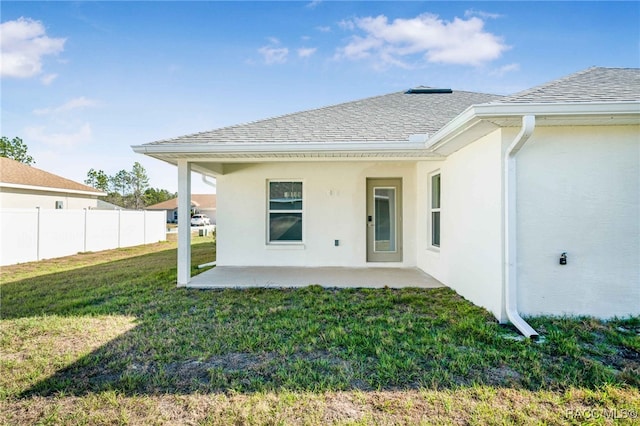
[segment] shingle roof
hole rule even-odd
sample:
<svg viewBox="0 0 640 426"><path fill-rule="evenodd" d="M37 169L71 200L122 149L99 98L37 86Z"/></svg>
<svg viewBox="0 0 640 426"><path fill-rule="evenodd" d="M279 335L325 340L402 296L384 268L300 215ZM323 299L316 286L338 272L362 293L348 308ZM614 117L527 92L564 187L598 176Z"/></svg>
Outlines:
<svg viewBox="0 0 640 426"><path fill-rule="evenodd" d="M202 209L212 209L216 208L216 194L191 194L191 204ZM177 208L177 197L169 200L146 207L146 209L151 210L172 210Z"/></svg>
<svg viewBox="0 0 640 426"><path fill-rule="evenodd" d="M613 68L593 67L570 75L518 93L502 98L495 103L540 103L573 102L640 101L640 68Z"/></svg>
<svg viewBox="0 0 640 426"><path fill-rule="evenodd" d="M290 143L307 142L377 142L408 141L410 136L416 134L430 134L434 133L469 106L498 99L499 95L494 95L461 91L453 91L453 93L433 93L411 94L399 92L291 114L273 118L217 129L210 131L150 143L149 145L182 143L211 144L229 143L286 142Z"/></svg>
<svg viewBox="0 0 640 426"><path fill-rule="evenodd" d="M408 142L411 135L435 133L470 106L481 104L546 103L625 101L640 101L640 70L628 68L610 68L594 67L510 96L503 96L455 90L451 93L414 93L398 92L257 121L149 143L144 145L187 144L208 145L254 143L328 143L351 142Z"/></svg>
<svg viewBox="0 0 640 426"><path fill-rule="evenodd" d="M56 190L60 190L90 192L96 195L105 195L102 192L94 188L56 175L5 157L0 157L0 184L10 184L51 188Z"/></svg>

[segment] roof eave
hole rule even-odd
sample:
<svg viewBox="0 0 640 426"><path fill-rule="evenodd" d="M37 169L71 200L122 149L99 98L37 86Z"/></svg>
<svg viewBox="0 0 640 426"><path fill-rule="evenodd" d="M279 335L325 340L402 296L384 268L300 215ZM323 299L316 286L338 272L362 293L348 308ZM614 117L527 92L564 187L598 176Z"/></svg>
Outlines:
<svg viewBox="0 0 640 426"><path fill-rule="evenodd" d="M501 118L519 118L526 115L533 115L540 117L555 118L554 125L561 124L564 117L567 125L576 124L573 120L576 117L610 116L612 125L626 117L636 116L640 117L640 101L625 101L623 102L578 102L556 103L510 103L482 104L469 107L432 136L427 143L427 148L431 151L445 156L478 138L486 135L501 126L494 122ZM455 149L448 147L449 143L455 145ZM515 120L513 125L517 125L519 121ZM469 136L472 132L474 137Z"/></svg>
<svg viewBox="0 0 640 426"><path fill-rule="evenodd" d="M103 196L107 196L108 194L104 192L98 191L87 191L71 189L49 187L32 185L19 184L3 182L0 182L0 187L6 188L21 189L41 191L54 192L71 194L86 195L94 196L98 197Z"/></svg>
<svg viewBox="0 0 640 426"><path fill-rule="evenodd" d="M223 154L227 160L232 159L236 154L238 159L246 159L252 155L264 157L265 154L282 155L286 154L288 159L293 160L300 158L307 158L311 154L316 154L327 157L354 154L362 154L363 156L379 154L395 154L399 156L403 153L410 154L422 153L428 157L438 157L438 154L426 151L424 139L419 141L365 142L310 142L288 143L273 143L267 142L255 143L251 142L241 143L172 143L150 144L131 146L134 152L168 160L162 156L175 155L187 157L200 154Z"/></svg>

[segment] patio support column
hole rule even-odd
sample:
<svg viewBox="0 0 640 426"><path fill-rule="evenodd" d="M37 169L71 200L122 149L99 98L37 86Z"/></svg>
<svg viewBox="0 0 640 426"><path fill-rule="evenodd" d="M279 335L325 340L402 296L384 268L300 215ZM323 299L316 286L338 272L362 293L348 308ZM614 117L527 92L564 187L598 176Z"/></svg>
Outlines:
<svg viewBox="0 0 640 426"><path fill-rule="evenodd" d="M186 160L179 159L178 162L178 241L177 264L177 284L179 288L185 286L190 282L191 254L191 228L190 223L191 217L190 213L191 207L191 164Z"/></svg>

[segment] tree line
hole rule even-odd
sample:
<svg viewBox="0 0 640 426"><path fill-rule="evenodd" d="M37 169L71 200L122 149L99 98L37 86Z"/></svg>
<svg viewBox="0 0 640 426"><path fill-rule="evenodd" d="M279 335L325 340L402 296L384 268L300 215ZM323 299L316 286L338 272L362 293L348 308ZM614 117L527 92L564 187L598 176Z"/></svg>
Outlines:
<svg viewBox="0 0 640 426"><path fill-rule="evenodd" d="M27 153L28 149L27 145L23 142L21 138L15 137L10 141L8 137L2 136L0 139L0 157L4 157L12 159L28 165L31 165L35 163L34 159Z"/></svg>
<svg viewBox="0 0 640 426"><path fill-rule="evenodd" d="M107 175L103 170L96 170L92 168L88 171L84 183L108 194L103 200L121 207L131 209L139 209L177 197L177 193L172 193L165 189L154 188L150 186L146 170L140 163L135 162L131 170L121 170L112 176ZM28 147L19 137L15 137L11 140L3 135L0 139L0 157L6 157L30 165L36 164L34 158L28 154Z"/></svg>
<svg viewBox="0 0 640 426"><path fill-rule="evenodd" d="M134 209L141 209L147 206L155 204L177 197L177 193L172 193L165 189L153 188L149 186L149 179L143 166L136 161L130 171L123 169L111 176L107 175L103 170L96 170L92 168L87 172L87 177L84 183L108 194L103 200L125 208Z"/></svg>

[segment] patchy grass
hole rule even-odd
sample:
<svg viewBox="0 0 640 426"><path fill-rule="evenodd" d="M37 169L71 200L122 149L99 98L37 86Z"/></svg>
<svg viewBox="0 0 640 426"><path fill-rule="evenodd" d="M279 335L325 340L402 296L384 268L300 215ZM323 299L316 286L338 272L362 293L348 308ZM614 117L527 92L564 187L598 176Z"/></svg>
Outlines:
<svg viewBox="0 0 640 426"><path fill-rule="evenodd" d="M588 318L531 318L530 323L545 336L543 342L521 341L511 328L499 326L486 311L465 301L449 289L324 289L316 285L301 289L195 290L175 288L175 242L77 256L3 268L1 285L0 358L0 421L4 424L414 424L561 424L632 424L640 412L640 318L603 322ZM215 259L215 244L211 238L194 238L192 261L195 266Z"/></svg>

